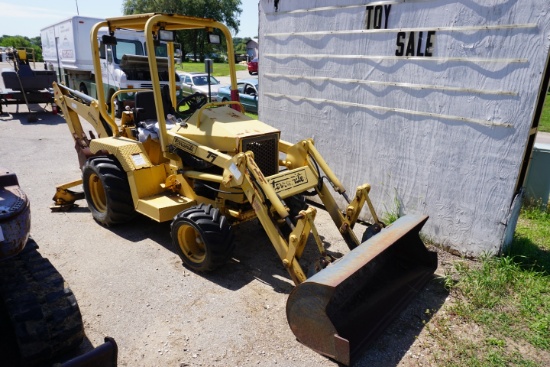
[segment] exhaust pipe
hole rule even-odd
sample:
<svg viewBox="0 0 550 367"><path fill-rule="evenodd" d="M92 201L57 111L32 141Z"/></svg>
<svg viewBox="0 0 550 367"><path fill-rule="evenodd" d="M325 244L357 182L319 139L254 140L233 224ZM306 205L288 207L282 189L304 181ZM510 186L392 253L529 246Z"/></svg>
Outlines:
<svg viewBox="0 0 550 367"><path fill-rule="evenodd" d="M427 220L428 216L404 216L365 242L340 259L294 288L287 301L287 319L292 330L299 341L312 349L341 363L348 365L356 359L362 350L370 343L393 321L412 299L432 277L437 267L437 254L427 250L419 235L420 230Z"/></svg>

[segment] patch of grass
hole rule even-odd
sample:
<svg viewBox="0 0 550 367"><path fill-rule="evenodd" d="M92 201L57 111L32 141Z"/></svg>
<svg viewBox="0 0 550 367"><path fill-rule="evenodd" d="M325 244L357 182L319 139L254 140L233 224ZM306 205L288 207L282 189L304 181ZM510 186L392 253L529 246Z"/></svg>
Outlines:
<svg viewBox="0 0 550 367"><path fill-rule="evenodd" d="M550 313L550 276L532 269L527 269L514 257L507 256L503 257L483 259L480 269L467 269L459 274L460 280L456 289L461 299L453 308L454 313L464 319L482 326L491 337L501 340L510 338L519 343L529 343L533 347L550 351Z"/></svg>
<svg viewBox="0 0 550 367"><path fill-rule="evenodd" d="M550 132L550 93L548 93L546 99L541 116L539 123L539 131L546 132Z"/></svg>
<svg viewBox="0 0 550 367"><path fill-rule="evenodd" d="M508 253L501 257L483 257L480 262L469 265L466 261L457 262L453 270L457 283L445 283L451 290L453 301L446 311L448 315L439 319L435 318L433 324L428 326L429 334L438 342L438 353L433 357L440 366L524 366L529 367L550 365L550 211L526 206L521 212L514 240Z"/></svg>
<svg viewBox="0 0 550 367"><path fill-rule="evenodd" d="M251 118L255 120L258 120L258 114L257 114L250 112L245 112L245 116L246 115Z"/></svg>
<svg viewBox="0 0 550 367"><path fill-rule="evenodd" d="M387 225L388 225L394 222L398 219L400 218L401 208L401 204L398 197L397 193L397 189L393 200L393 207L389 209L385 206L386 211L382 218L381 218L383 222Z"/></svg>
<svg viewBox="0 0 550 367"><path fill-rule="evenodd" d="M550 273L550 206L545 210L541 210L539 206L529 206L523 208L516 229L514 241L508 254L515 257L518 262L522 264L526 268L532 268L542 272L548 276Z"/></svg>
<svg viewBox="0 0 550 367"><path fill-rule="evenodd" d="M467 324L461 319L455 317L435 318L427 327L428 332L437 342L437 348L432 349L433 366L458 367L470 366L477 367L506 367L510 366L533 367L541 367L545 365L534 360L529 355L525 355L520 351L511 346L506 339L497 338L490 335L486 336L483 330L478 327L474 324Z"/></svg>
<svg viewBox="0 0 550 367"><path fill-rule="evenodd" d="M184 62L180 65L176 65L176 70L181 70L187 72L205 72L205 64L200 62ZM212 76L226 76L230 74L229 69L229 64L225 63L213 63L213 71ZM247 66L236 64L236 70L247 70Z"/></svg>

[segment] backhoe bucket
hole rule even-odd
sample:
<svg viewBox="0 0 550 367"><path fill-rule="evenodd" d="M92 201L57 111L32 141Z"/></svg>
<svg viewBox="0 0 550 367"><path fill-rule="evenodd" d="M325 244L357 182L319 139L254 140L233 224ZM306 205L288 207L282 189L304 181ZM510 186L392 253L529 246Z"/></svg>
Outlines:
<svg viewBox="0 0 550 367"><path fill-rule="evenodd" d="M418 235L428 216L405 216L365 242L343 257L296 287L289 296L287 303L287 318L290 326L299 341L312 349L341 363L348 365L357 357L360 351L377 337L432 277L437 267L437 254L427 249Z"/></svg>

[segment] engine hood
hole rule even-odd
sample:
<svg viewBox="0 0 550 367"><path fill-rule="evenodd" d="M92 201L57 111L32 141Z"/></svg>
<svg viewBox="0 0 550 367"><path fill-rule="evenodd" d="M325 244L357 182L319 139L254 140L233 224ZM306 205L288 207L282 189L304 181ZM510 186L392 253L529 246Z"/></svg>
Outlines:
<svg viewBox="0 0 550 367"><path fill-rule="evenodd" d="M223 107L204 109L200 117L200 122L198 128L197 125L199 114L195 113L188 121L187 127L183 128L177 125L170 132L175 135L179 135L192 140L198 143L231 155L238 153L241 148L242 141L253 137L270 136L279 140L280 136L280 130L257 120L255 120L224 105Z"/></svg>

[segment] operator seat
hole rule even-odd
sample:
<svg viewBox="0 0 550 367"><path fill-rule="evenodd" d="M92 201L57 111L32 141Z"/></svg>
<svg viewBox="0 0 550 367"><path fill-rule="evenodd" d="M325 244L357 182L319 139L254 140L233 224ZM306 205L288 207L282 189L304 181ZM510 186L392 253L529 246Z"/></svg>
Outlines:
<svg viewBox="0 0 550 367"><path fill-rule="evenodd" d="M152 91L143 91L135 93L134 102L134 121L137 126L142 122L148 120L157 120L156 110L154 98L154 92ZM164 112L166 115L171 114L175 114L175 110L170 99L169 85L164 85L161 90Z"/></svg>
<svg viewBox="0 0 550 367"><path fill-rule="evenodd" d="M139 126L141 122L148 120L157 120L157 118L153 91L140 91L135 94L134 100L135 104L134 111L134 122L136 126Z"/></svg>
<svg viewBox="0 0 550 367"><path fill-rule="evenodd" d="M164 111L166 115L170 114L175 115L176 111L172 103L170 96L170 90L169 85L163 85L161 90L163 103Z"/></svg>
<svg viewBox="0 0 550 367"><path fill-rule="evenodd" d="M152 90L137 92L134 97L134 123L137 129L137 137L139 141L144 142L149 138L158 139L159 130L157 114L155 105L154 94ZM165 117L170 114L175 115L175 110L170 100L169 85L164 85L161 90L161 95ZM169 128L171 122L167 122L167 128Z"/></svg>

